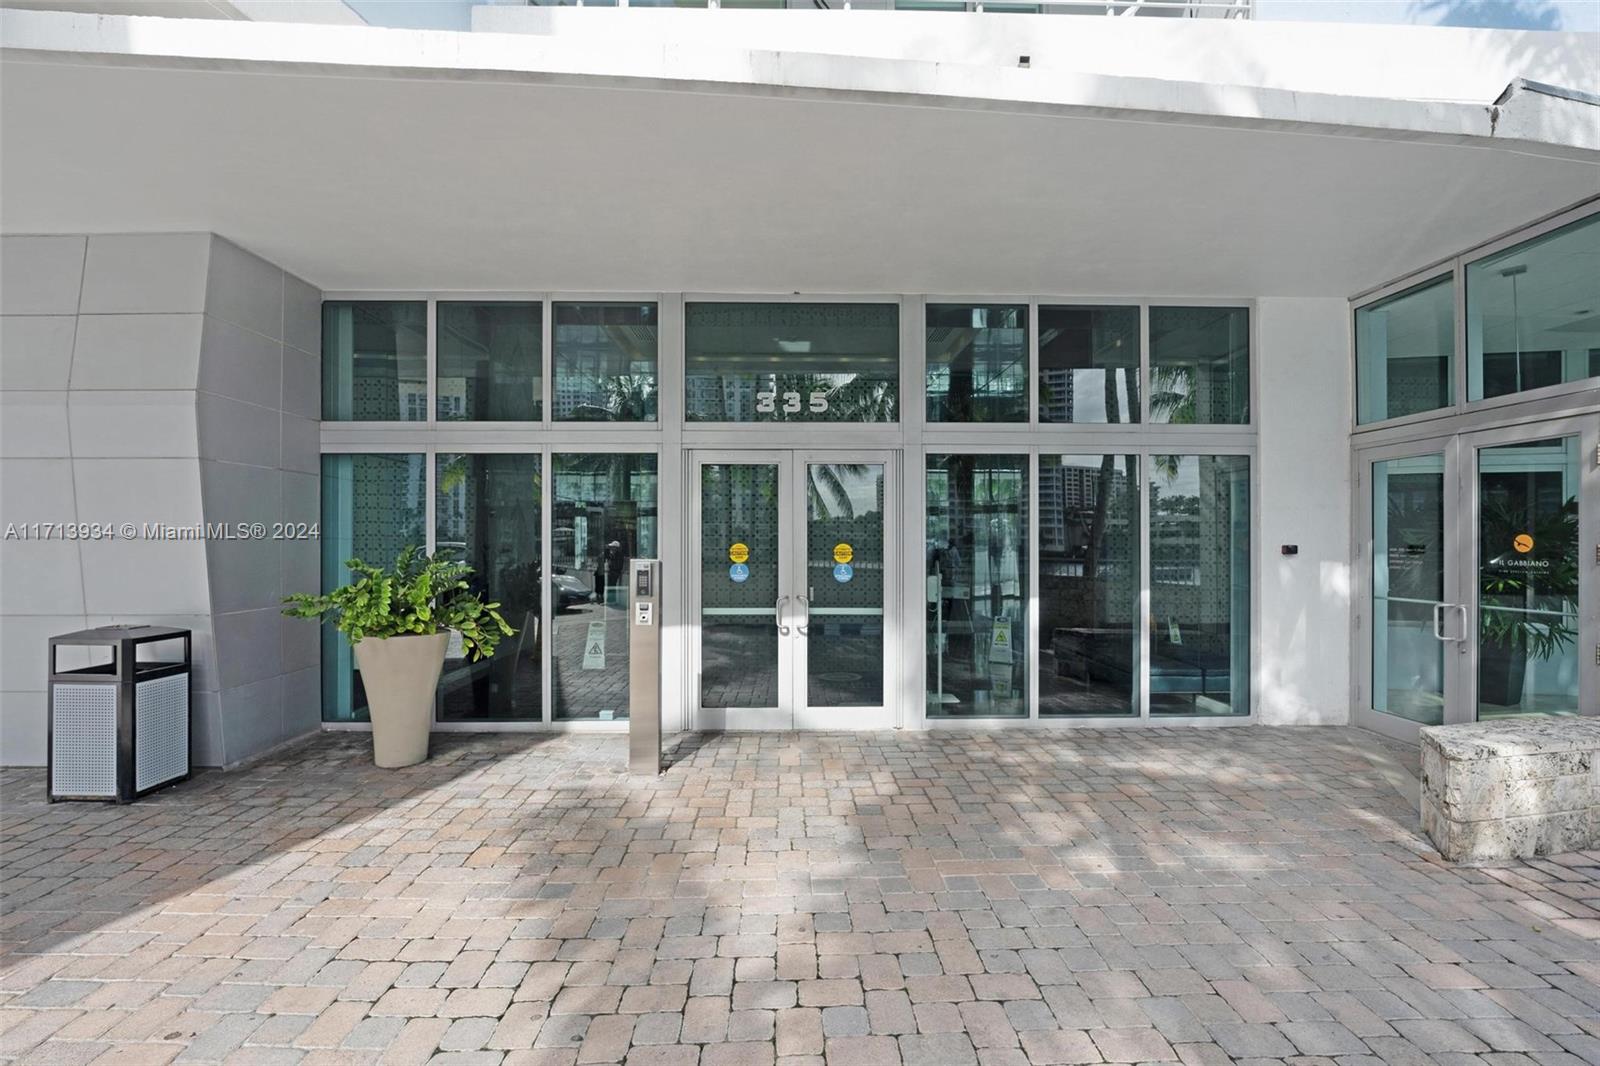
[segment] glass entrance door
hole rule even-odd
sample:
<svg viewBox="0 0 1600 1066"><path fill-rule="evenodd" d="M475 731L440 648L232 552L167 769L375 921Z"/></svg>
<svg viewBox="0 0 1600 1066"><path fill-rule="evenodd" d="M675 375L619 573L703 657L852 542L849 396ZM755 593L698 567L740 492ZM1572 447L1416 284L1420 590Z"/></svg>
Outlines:
<svg viewBox="0 0 1600 1066"><path fill-rule="evenodd" d="M693 462L695 575L691 616L694 621L696 729L881 729L893 724L887 692L890 604L887 547L892 544L891 487L893 460L887 452L767 452L697 453Z"/></svg>
<svg viewBox="0 0 1600 1066"><path fill-rule="evenodd" d="M1597 623L1593 572L1600 561L1581 550L1600 536L1600 471L1582 457L1595 457L1600 438L1594 420L1567 419L1451 436L1357 453L1362 487L1362 526L1367 532L1363 562L1367 593L1357 632L1366 634L1358 684L1358 719L1363 725L1410 739L1421 725L1479 721L1518 715L1600 713L1600 627Z"/></svg>
<svg viewBox="0 0 1600 1066"><path fill-rule="evenodd" d="M1468 439L1474 459L1472 499L1477 534L1470 583L1477 623L1473 636L1475 718L1485 720L1521 714L1572 714L1597 711L1592 669L1588 704L1583 703L1582 594L1596 591L1581 589L1580 566L1592 566L1594 559L1580 560L1580 436L1576 432L1534 437L1489 432ZM1600 658L1590 634L1590 664Z"/></svg>
<svg viewBox="0 0 1600 1066"><path fill-rule="evenodd" d="M1445 440L1371 455L1366 460L1370 541L1370 620L1366 677L1359 686L1377 728L1393 725L1402 734L1419 726L1445 723L1447 703L1456 698L1466 626L1457 579L1458 534L1454 442Z"/></svg>

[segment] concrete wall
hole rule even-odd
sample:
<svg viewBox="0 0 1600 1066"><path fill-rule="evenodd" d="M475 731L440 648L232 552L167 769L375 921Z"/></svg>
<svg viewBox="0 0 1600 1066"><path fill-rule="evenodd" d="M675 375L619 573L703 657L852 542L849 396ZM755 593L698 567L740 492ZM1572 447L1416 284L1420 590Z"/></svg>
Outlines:
<svg viewBox="0 0 1600 1066"><path fill-rule="evenodd" d="M4 236L0 248L0 526L16 523L193 524L313 522L318 521L319 291L265 261L209 233L138 235ZM0 540L0 764L41 765L45 758L45 638L54 633L114 622L152 622L194 629L196 654L194 760L201 765L231 764L317 727L319 678L316 625L282 619L276 605L284 592L317 587L318 549L313 540L156 540L137 538Z"/></svg>
<svg viewBox="0 0 1600 1066"><path fill-rule="evenodd" d="M1350 716L1350 427L1348 304L1344 299L1268 299L1259 301L1257 540L1259 559L1259 652L1255 668L1260 722L1267 724L1340 724ZM1298 544L1298 555L1281 555L1283 544Z"/></svg>

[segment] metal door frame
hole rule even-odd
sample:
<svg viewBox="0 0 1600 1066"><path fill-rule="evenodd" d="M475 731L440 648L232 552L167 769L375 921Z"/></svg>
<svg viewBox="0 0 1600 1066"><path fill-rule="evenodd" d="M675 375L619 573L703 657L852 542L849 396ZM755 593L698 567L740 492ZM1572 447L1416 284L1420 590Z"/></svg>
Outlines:
<svg viewBox="0 0 1600 1066"><path fill-rule="evenodd" d="M693 449L688 459L687 535L683 549L688 599L685 620L689 666L688 712L690 730L874 730L894 727L899 698L898 641L899 569L889 561L902 536L896 503L899 493L897 452L889 449L794 448L772 449ZM884 466L884 612L883 705L876 707L811 707L807 706L806 647L802 609L796 599L804 573L808 516L804 479L810 463L849 462ZM778 700L776 708L705 708L701 702L703 654L700 624L703 596L699 551L702 540L702 468L708 464L776 466L778 475L778 601L774 607L774 625L778 627Z"/></svg>
<svg viewBox="0 0 1600 1066"><path fill-rule="evenodd" d="M1479 453L1483 448L1551 438L1577 437L1579 454L1577 498L1579 503L1578 616L1579 624L1576 647L1579 688L1578 710L1582 715L1600 715L1600 601L1600 582L1595 571L1600 570L1600 455L1600 416L1573 416L1465 432L1459 435L1461 487L1460 506L1455 512L1462 527L1462 551L1458 560L1463 601L1467 607L1471 635L1481 631L1478 562L1481 550L1478 534L1480 526ZM1479 701L1477 689L1479 640L1469 638L1463 659L1462 721L1476 721Z"/></svg>
<svg viewBox="0 0 1600 1066"><path fill-rule="evenodd" d="M883 526L883 640L882 681L883 703L879 706L847 706L811 707L808 702L808 635L800 631L795 632L791 695L795 729L818 730L870 730L894 728L899 697L897 644L901 630L898 621L898 575L904 568L890 562L904 547L896 503L899 491L894 451L890 450L797 449L790 454L794 469L791 483L793 487L791 545L792 562L790 572L799 587L808 571L806 558L809 511L806 493L808 467L813 464L845 462L884 466Z"/></svg>
<svg viewBox="0 0 1600 1066"><path fill-rule="evenodd" d="M1355 527L1352 586L1357 609L1353 612L1353 641L1357 649L1352 695L1356 724L1414 744L1423 723L1374 708L1374 635L1379 625L1374 601L1374 465L1379 462L1436 455L1443 458L1442 485L1443 542L1441 548L1442 600L1435 613L1435 635L1445 646L1441 667L1443 723L1450 723L1461 704L1459 689L1464 679L1462 645L1468 631L1462 599L1460 559L1462 526L1453 516L1459 515L1459 437L1452 434L1357 450L1353 474Z"/></svg>
<svg viewBox="0 0 1600 1066"><path fill-rule="evenodd" d="M1355 650L1352 695L1356 724L1415 744L1422 723L1373 709L1373 632L1378 624L1373 597L1373 463L1384 460L1438 454L1444 456L1444 616L1447 646L1443 669L1444 725L1477 721L1477 697L1479 612L1477 562L1479 555L1478 453L1482 448L1526 441L1571 436L1579 437L1579 710L1584 715L1600 715L1600 538L1600 418L1579 414L1410 439L1403 442L1356 448L1353 479L1355 527L1352 546L1352 642Z"/></svg>

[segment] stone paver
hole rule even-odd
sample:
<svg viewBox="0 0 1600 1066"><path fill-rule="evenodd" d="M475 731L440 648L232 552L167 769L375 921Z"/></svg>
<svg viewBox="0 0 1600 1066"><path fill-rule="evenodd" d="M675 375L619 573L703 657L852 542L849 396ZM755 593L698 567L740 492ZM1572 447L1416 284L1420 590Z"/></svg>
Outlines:
<svg viewBox="0 0 1600 1066"><path fill-rule="evenodd" d="M44 802L41 770L0 770L0 1057L21 1063L487 1063L499 1066L956 1066L1119 1062L1405 1064L1600 1062L1600 854L1564 855L1491 870L1441 863L1393 786L1362 752L1377 747L1414 768L1417 753L1350 730L1238 728L964 734L738 734L683 738L669 770L656 781L628 777L620 736L436 736L430 762L398 772L375 770L363 736L329 733L238 772L212 772L128 807Z"/></svg>

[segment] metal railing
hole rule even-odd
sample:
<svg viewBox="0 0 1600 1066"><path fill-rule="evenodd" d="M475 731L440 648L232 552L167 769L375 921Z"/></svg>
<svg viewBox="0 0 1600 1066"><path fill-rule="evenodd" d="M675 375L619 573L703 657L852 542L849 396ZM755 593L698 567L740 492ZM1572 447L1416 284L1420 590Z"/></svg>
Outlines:
<svg viewBox="0 0 1600 1066"><path fill-rule="evenodd" d="M1252 19L1254 0L1035 0L1029 3L1010 0L523 0L527 6L572 7L615 7L713 9L954 11L958 12L1093 15L1120 17L1139 16L1152 17Z"/></svg>

